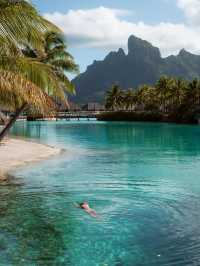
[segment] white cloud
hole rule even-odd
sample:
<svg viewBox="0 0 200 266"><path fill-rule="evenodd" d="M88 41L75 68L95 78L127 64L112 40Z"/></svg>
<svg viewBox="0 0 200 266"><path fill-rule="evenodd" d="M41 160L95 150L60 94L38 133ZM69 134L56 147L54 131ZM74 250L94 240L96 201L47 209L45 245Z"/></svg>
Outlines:
<svg viewBox="0 0 200 266"><path fill-rule="evenodd" d="M99 8L84 10L71 10L64 14L57 12L50 14L45 14L46 18L55 23L62 28L71 44L76 45L90 47L102 47L105 49L115 49L121 47L125 48L127 45L127 39L132 34L149 41L156 46L160 48L163 55L176 54L180 49L184 48L192 52L200 53L200 30L198 26L194 25L166 23L163 22L156 25L145 24L144 22L133 23L126 20L124 16L130 13L126 10L112 9L104 7L99 7ZM196 14L195 12L199 6L200 0L177 0L178 6L183 9L187 16L188 20L197 24ZM192 11L194 7L196 10Z"/></svg>
<svg viewBox="0 0 200 266"><path fill-rule="evenodd" d="M189 23L196 26L200 27L200 0L177 0L177 4L179 8L180 8L184 11L185 15L187 18Z"/></svg>

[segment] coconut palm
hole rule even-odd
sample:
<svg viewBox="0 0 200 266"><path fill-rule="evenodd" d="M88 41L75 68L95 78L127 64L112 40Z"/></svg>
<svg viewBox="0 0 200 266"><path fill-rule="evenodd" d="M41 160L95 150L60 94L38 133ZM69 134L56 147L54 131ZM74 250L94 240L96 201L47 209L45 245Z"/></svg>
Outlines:
<svg viewBox="0 0 200 266"><path fill-rule="evenodd" d="M44 55L41 57L36 54L34 50L33 51L30 47L26 47L23 51L23 54L28 57L33 58L37 58L37 60L45 64L50 65L52 66L56 76L59 81L61 86L65 89L66 89L66 93L73 94L75 94L75 89L74 85L70 82L65 73L68 72L73 72L78 73L79 70L78 65L75 64L74 59L70 53L66 50L67 48L64 36L62 34L55 32L46 32L45 36ZM54 99L57 100L59 104L59 99ZM66 103L67 105L67 100Z"/></svg>
<svg viewBox="0 0 200 266"><path fill-rule="evenodd" d="M173 79L170 94L170 98L169 111L172 112L176 111L177 107L178 109L181 104L182 104L185 97L186 91L188 85L187 82L181 79Z"/></svg>
<svg viewBox="0 0 200 266"><path fill-rule="evenodd" d="M1 52L7 51L9 55L15 53L20 54L20 51L19 47L23 47L24 45L29 44L40 52L44 50L44 32L48 29L58 32L61 32L57 27L39 15L37 11L31 4L24 0L0 0L0 40Z"/></svg>
<svg viewBox="0 0 200 266"><path fill-rule="evenodd" d="M156 84L157 94L160 101L160 105L161 111L166 112L167 110L168 104L170 100L171 96L171 89L172 87L173 79L166 77L167 76L162 76L158 81Z"/></svg>
<svg viewBox="0 0 200 266"><path fill-rule="evenodd" d="M146 91L148 90L148 86L146 85L142 85L144 86L141 86L137 89L136 93L137 105L137 109L139 110L143 110L145 107L145 99Z"/></svg>
<svg viewBox="0 0 200 266"><path fill-rule="evenodd" d="M133 110L134 107L137 101L136 99L136 95L133 89L129 89L124 93L123 104L125 109L128 110Z"/></svg>
<svg viewBox="0 0 200 266"><path fill-rule="evenodd" d="M38 56L36 52L29 47L27 47L23 50L23 54L28 57L35 58L39 61L45 64L51 65L54 69L55 73L60 81L67 89L69 93L75 93L75 89L74 86L69 80L65 74L67 72L73 72L77 73L78 71L78 65L75 64L74 59L70 53L66 50L67 48L64 36L62 34L55 32L46 32L45 37L44 53L42 56Z"/></svg>
<svg viewBox="0 0 200 266"><path fill-rule="evenodd" d="M59 67L55 68L53 64L45 62L46 54L45 50L47 45L46 38L48 32L53 32L56 34L61 34L61 31L57 27L40 16L35 8L31 4L26 1L20 0L16 1L12 0L0 0L0 86L0 105L16 112L15 114L0 134L0 141L1 141L22 111L29 107L38 112L43 113L50 112L55 106L52 97L55 97L62 100L66 98L65 90L69 89L70 91L74 90L69 81L64 76L64 74ZM31 50L34 51L35 57L27 57L23 52L27 47L31 47Z"/></svg>
<svg viewBox="0 0 200 266"><path fill-rule="evenodd" d="M200 81L196 79L192 80L194 81L189 82L187 89L186 96L186 97L188 101L189 104L190 102L191 107L199 106L200 104Z"/></svg>
<svg viewBox="0 0 200 266"><path fill-rule="evenodd" d="M144 90L143 91L143 101L145 110L152 111L158 110L159 108L159 101L156 89L154 87L146 86Z"/></svg>
<svg viewBox="0 0 200 266"><path fill-rule="evenodd" d="M117 85L113 85L111 89L107 92L106 99L106 103L105 105L106 109L110 109L114 111L115 111L121 108L123 100L123 94L121 88Z"/></svg>
<svg viewBox="0 0 200 266"><path fill-rule="evenodd" d="M7 121L7 117L5 116L3 112L0 111L0 126L1 124L5 125Z"/></svg>
<svg viewBox="0 0 200 266"><path fill-rule="evenodd" d="M56 69L57 74L61 79L62 81L64 71L78 72L78 65L75 64L74 59L70 53L66 50L67 48L64 36L61 34L56 33L58 32L48 32L45 36L45 51L46 57L41 60L45 63L53 65ZM67 85L71 86L73 84L68 84L68 78L66 86ZM64 83L66 80L66 75L64 78Z"/></svg>
<svg viewBox="0 0 200 266"><path fill-rule="evenodd" d="M153 87L146 85L141 86L133 92L132 90L125 91L121 91L119 87L114 87L109 92L107 96L107 106L110 107L114 111L119 109L124 110L132 110L132 105L137 108L133 108L140 111L159 111L163 113L163 117L167 117L170 121L189 122L196 122L200 112L200 80L195 79L189 82L181 79L174 79L166 77L161 77L159 81ZM123 103L123 109L122 108Z"/></svg>

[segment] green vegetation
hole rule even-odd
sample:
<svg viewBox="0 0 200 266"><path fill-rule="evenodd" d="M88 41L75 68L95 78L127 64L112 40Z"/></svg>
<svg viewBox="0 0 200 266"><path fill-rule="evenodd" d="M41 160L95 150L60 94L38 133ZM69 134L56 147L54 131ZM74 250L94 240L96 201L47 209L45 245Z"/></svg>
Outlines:
<svg viewBox="0 0 200 266"><path fill-rule="evenodd" d="M145 112L139 111L141 112L133 111L135 112L119 111L107 111L109 112L104 112L97 115L97 119L100 121L131 121L144 122L148 121L151 122L163 122L167 121L166 119L165 121L161 113L151 112Z"/></svg>
<svg viewBox="0 0 200 266"><path fill-rule="evenodd" d="M155 47L150 43L131 35L128 40L128 51L127 55L122 48L115 52L111 52L101 61L94 61L92 65L88 66L87 70L83 73L79 75L72 81L76 86L78 93L77 97L74 99L77 103L98 102L103 102L106 91L114 84L119 84L122 88L126 90L130 88L137 88L143 84L150 84L152 87L161 76L166 76L180 78L191 81L192 80L200 77L200 56L191 53L183 49L176 56L172 55L162 59L159 49Z"/></svg>
<svg viewBox="0 0 200 266"><path fill-rule="evenodd" d="M105 106L108 111L116 111L104 114L98 119L107 120L115 120L158 121L167 121L191 123L195 123L199 114L200 108L200 81L196 79L190 82L181 79L169 78L163 75L154 86L144 85L135 90L132 89L126 90L121 89L118 85L114 85L107 93Z"/></svg>
<svg viewBox="0 0 200 266"><path fill-rule="evenodd" d="M65 42L60 29L39 15L36 9L28 2L24 0L12 1L14 0L0 0L0 91L0 106L16 113L7 124L0 134L0 141L2 140L18 117L24 110L31 109L32 114L33 112L45 114L50 113L56 108L54 99L67 102L66 93L74 93L74 87L70 82L65 75L65 71L76 71L77 67L71 55L66 50Z"/></svg>

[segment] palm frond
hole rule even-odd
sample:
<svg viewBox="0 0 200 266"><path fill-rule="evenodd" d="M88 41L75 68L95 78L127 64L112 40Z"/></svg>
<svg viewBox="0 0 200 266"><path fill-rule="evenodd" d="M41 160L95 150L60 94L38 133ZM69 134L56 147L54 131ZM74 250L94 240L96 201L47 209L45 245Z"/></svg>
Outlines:
<svg viewBox="0 0 200 266"><path fill-rule="evenodd" d="M60 71L56 72L56 74L60 81L64 92L66 93L70 93L71 94L76 95L76 92L74 84L71 83L71 82L63 72L58 72Z"/></svg>
<svg viewBox="0 0 200 266"><path fill-rule="evenodd" d="M59 98L64 101L66 96L61 86L60 81L57 76L52 66L40 62L35 59L23 57L18 57L20 58L8 56L6 58L5 56L0 58L0 69L18 74L23 76L24 78L29 80L37 86L39 87L46 93L50 96ZM70 92L71 90L71 86L69 90Z"/></svg>
<svg viewBox="0 0 200 266"><path fill-rule="evenodd" d="M12 72L0 70L0 104L14 111L15 110L20 106L26 103L30 106L36 110L41 113L48 113L52 111L55 106L51 98L37 86L33 83L26 79L22 76Z"/></svg>
<svg viewBox="0 0 200 266"><path fill-rule="evenodd" d="M54 58L52 59L57 58L62 58L70 60L74 60L73 56L65 50L66 48L64 44L60 44L59 46L56 46L51 49L47 52L47 58L49 59Z"/></svg>
<svg viewBox="0 0 200 266"><path fill-rule="evenodd" d="M54 46L60 44L58 45L64 44L64 45L66 49L65 39L64 35L62 33L52 32L54 31L50 31L45 33L46 46L46 50L51 50L53 45L54 48Z"/></svg>
<svg viewBox="0 0 200 266"><path fill-rule="evenodd" d="M52 30L56 32L61 32L56 26L49 22L39 15L36 9L30 4L26 1L21 0L17 1L10 1L12 0L4 1L0 0L0 38L3 38L5 43L9 46L11 44L16 44L17 46L26 44L30 44L33 47L39 50L43 50L44 44L44 33L47 31Z"/></svg>
<svg viewBox="0 0 200 266"><path fill-rule="evenodd" d="M75 62L71 60L57 59L52 59L48 61L49 63L59 69L61 69L66 72L71 72L78 73L79 71L78 65L74 63Z"/></svg>
<svg viewBox="0 0 200 266"><path fill-rule="evenodd" d="M0 0L0 87L0 104L4 106L9 107L14 110L25 103L29 105L31 109L41 113L45 113L49 110L55 107L53 103L55 98L67 104L67 96L66 92L70 93L74 93L75 89L69 80L65 75L65 71L71 71L79 69L74 61L72 56L65 50L66 46L63 36L58 28L38 14L37 10L26 0Z"/></svg>

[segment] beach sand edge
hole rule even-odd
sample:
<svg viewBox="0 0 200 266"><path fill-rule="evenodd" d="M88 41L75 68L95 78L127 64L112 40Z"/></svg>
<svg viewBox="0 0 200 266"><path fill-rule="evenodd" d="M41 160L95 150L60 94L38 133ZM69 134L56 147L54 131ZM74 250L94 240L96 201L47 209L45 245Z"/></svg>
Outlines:
<svg viewBox="0 0 200 266"><path fill-rule="evenodd" d="M9 173L19 167L22 167L26 165L26 164L38 162L60 154L63 150L58 148L43 144L30 140L15 138L9 138L4 141L4 142L0 144L0 182L4 182L8 180L10 175Z"/></svg>

